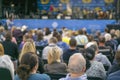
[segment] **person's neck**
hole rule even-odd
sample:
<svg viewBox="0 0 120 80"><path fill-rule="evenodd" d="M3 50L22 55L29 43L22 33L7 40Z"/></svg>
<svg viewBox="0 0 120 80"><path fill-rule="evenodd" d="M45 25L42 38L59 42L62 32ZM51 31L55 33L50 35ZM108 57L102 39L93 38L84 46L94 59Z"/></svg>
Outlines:
<svg viewBox="0 0 120 80"><path fill-rule="evenodd" d="M82 73L70 73L70 77L74 78L79 77L85 74L83 73L85 72L80 72Z"/></svg>
<svg viewBox="0 0 120 80"><path fill-rule="evenodd" d="M103 43L99 43L99 46L105 46L105 44Z"/></svg>
<svg viewBox="0 0 120 80"><path fill-rule="evenodd" d="M36 70L34 69L29 73L34 74L36 73Z"/></svg>
<svg viewBox="0 0 120 80"><path fill-rule="evenodd" d="M71 50L75 50L77 48L75 47L70 47Z"/></svg>

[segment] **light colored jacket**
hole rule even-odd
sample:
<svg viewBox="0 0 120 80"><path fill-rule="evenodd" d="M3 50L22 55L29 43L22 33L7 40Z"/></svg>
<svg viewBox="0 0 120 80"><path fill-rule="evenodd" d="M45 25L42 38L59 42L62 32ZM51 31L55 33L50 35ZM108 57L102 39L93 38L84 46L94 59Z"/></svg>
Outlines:
<svg viewBox="0 0 120 80"><path fill-rule="evenodd" d="M4 68L9 69L12 76L12 80L14 79L14 67L13 63L8 55L2 55L4 56L0 56L0 67Z"/></svg>

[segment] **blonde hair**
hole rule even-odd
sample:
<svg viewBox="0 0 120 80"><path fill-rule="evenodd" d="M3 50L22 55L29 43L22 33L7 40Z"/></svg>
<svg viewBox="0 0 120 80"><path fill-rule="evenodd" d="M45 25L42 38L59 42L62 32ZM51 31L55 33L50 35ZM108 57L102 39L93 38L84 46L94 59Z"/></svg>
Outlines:
<svg viewBox="0 0 120 80"><path fill-rule="evenodd" d="M4 32L4 27L2 26L0 26L0 32Z"/></svg>
<svg viewBox="0 0 120 80"><path fill-rule="evenodd" d="M50 47L49 51L48 52L48 60L47 58L48 64L52 64L54 62L60 62L60 51L58 47Z"/></svg>
<svg viewBox="0 0 120 80"><path fill-rule="evenodd" d="M0 56L3 56L4 54L4 49L2 44L0 42Z"/></svg>
<svg viewBox="0 0 120 80"><path fill-rule="evenodd" d="M34 44L31 42L26 42L23 46L22 51L21 49L21 53L19 57L19 60L20 62L22 57L25 53L30 52L36 53L36 49Z"/></svg>
<svg viewBox="0 0 120 80"><path fill-rule="evenodd" d="M115 34L117 37L118 39L120 36L120 30L116 30L115 33Z"/></svg>

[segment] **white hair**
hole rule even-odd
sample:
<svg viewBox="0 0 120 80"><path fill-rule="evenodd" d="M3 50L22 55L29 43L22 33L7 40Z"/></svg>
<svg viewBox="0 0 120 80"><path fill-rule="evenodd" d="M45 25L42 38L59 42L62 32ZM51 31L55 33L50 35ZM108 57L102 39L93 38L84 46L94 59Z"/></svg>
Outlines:
<svg viewBox="0 0 120 80"><path fill-rule="evenodd" d="M111 34L107 33L106 32L105 36L104 36L106 41L112 40L111 39Z"/></svg>
<svg viewBox="0 0 120 80"><path fill-rule="evenodd" d="M83 57L81 53L76 53L72 55L69 60L68 67L68 71L71 73L79 73L84 71L82 70L86 68L86 61L84 57Z"/></svg>

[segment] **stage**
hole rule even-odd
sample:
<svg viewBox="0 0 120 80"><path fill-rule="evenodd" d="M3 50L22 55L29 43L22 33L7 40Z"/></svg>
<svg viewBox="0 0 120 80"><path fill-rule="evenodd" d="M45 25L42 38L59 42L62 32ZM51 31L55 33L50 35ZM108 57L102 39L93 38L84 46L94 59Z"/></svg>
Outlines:
<svg viewBox="0 0 120 80"><path fill-rule="evenodd" d="M15 26L20 27L24 25L28 26L28 29L34 29L48 27L51 29L56 28L59 30L63 27L65 27L72 30L77 30L81 28L86 28L88 31L89 32L98 30L103 31L104 31L104 28L109 24L110 24L114 25L116 22L116 20L76 20L78 19L72 20L63 20L59 19L61 20L55 19L42 20L40 19L16 19L13 21ZM2 20L2 24L3 23L7 20Z"/></svg>

